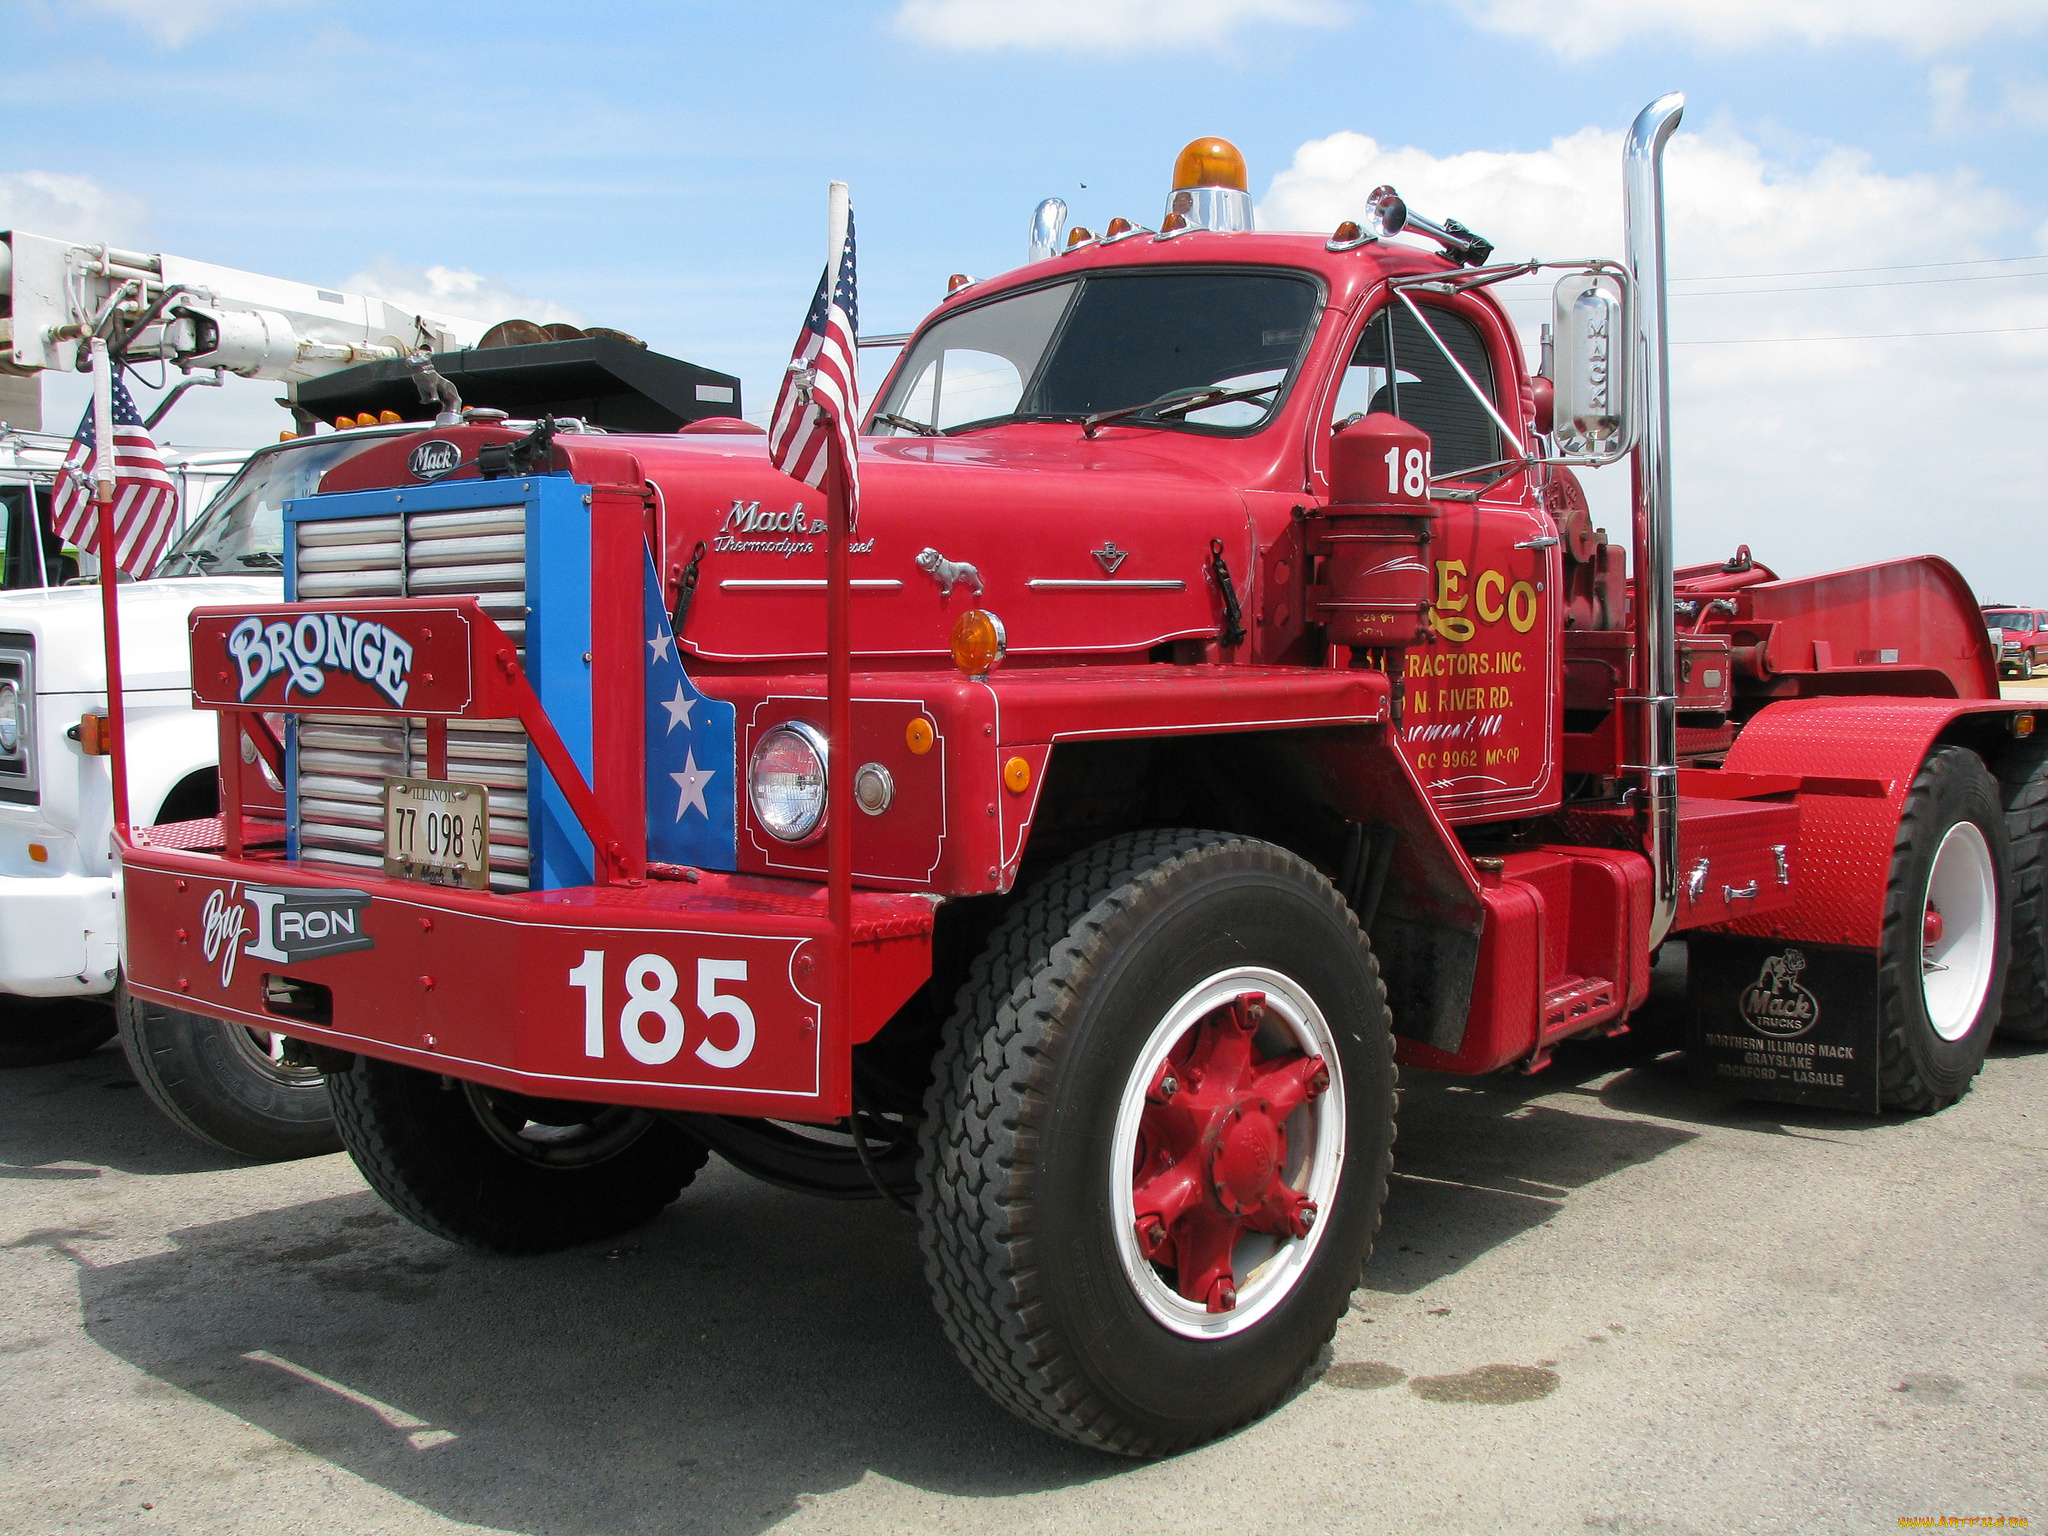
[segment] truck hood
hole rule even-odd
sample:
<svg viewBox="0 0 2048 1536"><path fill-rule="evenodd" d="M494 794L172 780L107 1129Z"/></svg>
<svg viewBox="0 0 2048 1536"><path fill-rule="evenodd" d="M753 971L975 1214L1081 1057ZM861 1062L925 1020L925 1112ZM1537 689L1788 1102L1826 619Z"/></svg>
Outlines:
<svg viewBox="0 0 2048 1536"><path fill-rule="evenodd" d="M118 590L124 684L127 690L187 689L190 681L188 615L196 605L226 603L274 603L282 600L282 579L208 577L123 584ZM25 633L34 639L37 693L95 693L106 689L100 588L84 585L0 593L0 632Z"/></svg>
<svg viewBox="0 0 2048 1536"><path fill-rule="evenodd" d="M854 650L873 657L945 657L954 620L971 607L987 608L1003 621L1012 655L1136 651L1173 639L1214 636L1223 612L1211 569L1211 540L1220 540L1241 595L1248 585L1252 533L1241 493L1122 433L1087 441L1070 426L1018 426L968 437L867 439L861 445L859 523L850 543ZM707 659L742 662L818 657L824 650L825 499L770 467L760 441L723 440L646 458L661 495L670 567L686 563L699 541L705 548L692 607L679 639L684 650Z"/></svg>

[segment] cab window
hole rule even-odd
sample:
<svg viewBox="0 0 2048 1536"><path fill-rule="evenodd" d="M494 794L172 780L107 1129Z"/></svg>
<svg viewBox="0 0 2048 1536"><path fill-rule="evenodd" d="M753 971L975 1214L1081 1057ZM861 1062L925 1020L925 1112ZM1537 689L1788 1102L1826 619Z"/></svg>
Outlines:
<svg viewBox="0 0 2048 1536"><path fill-rule="evenodd" d="M1388 412L1430 434L1434 470L1438 478L1452 478L1503 458L1500 433L1482 405L1407 308L1397 302L1380 311L1368 323L1341 382L1332 417L1333 430L1361 413ZM1425 308L1432 330L1491 401L1498 399L1491 355L1476 323L1444 308Z"/></svg>

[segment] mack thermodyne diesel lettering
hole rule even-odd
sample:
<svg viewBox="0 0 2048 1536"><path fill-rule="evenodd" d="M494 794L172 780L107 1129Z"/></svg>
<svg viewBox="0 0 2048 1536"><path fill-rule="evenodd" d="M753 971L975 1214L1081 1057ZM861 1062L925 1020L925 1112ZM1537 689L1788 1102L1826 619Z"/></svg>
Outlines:
<svg viewBox="0 0 2048 1536"><path fill-rule="evenodd" d="M350 674L376 688L397 707L405 704L414 649L409 642L384 625L336 613L306 613L289 622L251 617L241 620L227 635L226 648L240 670L239 697L245 703L255 698L273 676L288 672L287 696L294 687L307 696L322 691L328 671Z"/></svg>

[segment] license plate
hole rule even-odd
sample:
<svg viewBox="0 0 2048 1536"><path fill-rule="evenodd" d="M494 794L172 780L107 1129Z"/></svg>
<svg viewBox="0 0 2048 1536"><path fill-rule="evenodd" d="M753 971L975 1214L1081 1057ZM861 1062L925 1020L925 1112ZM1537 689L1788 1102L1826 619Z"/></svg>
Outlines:
<svg viewBox="0 0 2048 1536"><path fill-rule="evenodd" d="M479 889L488 886L488 790L479 784L389 777L384 782L385 833L384 868L387 876Z"/></svg>

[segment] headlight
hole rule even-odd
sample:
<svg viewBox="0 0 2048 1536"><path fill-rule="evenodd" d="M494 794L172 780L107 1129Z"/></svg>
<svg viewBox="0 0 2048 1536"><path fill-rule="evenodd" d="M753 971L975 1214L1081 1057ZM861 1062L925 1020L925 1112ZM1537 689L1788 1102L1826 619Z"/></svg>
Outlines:
<svg viewBox="0 0 2048 1536"><path fill-rule="evenodd" d="M12 756L21 745L22 729L19 690L12 681L0 682L0 753Z"/></svg>
<svg viewBox="0 0 2048 1536"><path fill-rule="evenodd" d="M813 837L823 824L827 800L827 746L822 734L806 722L792 721L770 730L758 740L751 757L748 786L750 800L757 819L767 831L784 842L801 843Z"/></svg>

